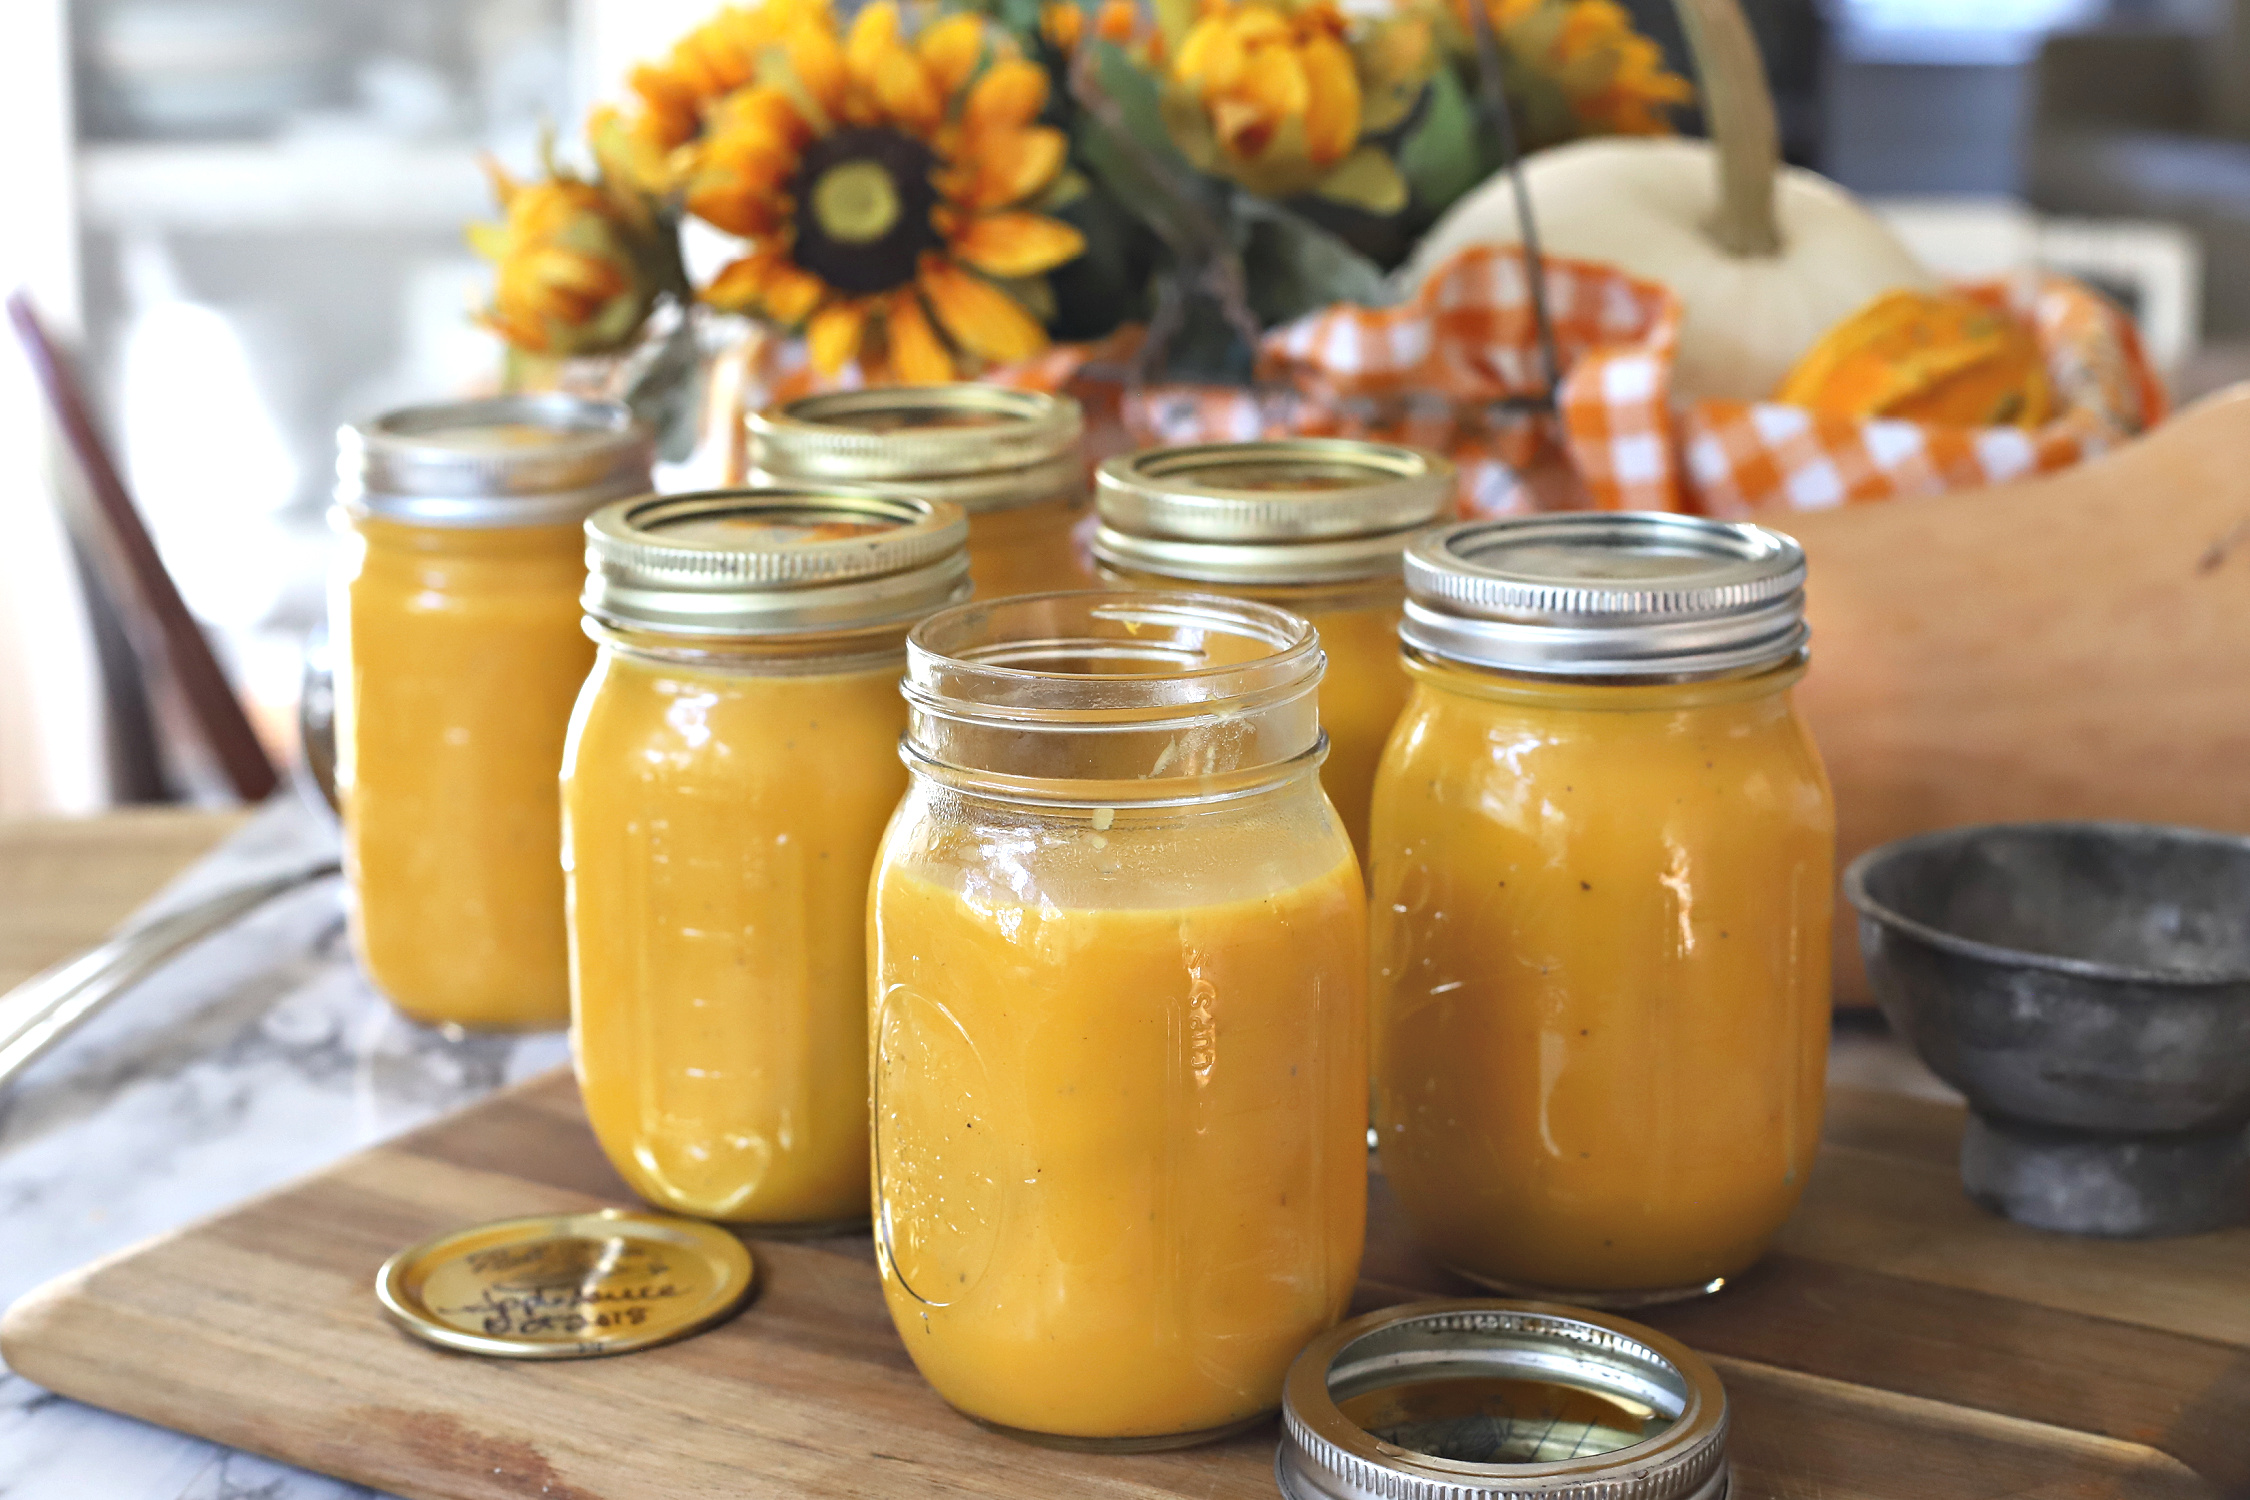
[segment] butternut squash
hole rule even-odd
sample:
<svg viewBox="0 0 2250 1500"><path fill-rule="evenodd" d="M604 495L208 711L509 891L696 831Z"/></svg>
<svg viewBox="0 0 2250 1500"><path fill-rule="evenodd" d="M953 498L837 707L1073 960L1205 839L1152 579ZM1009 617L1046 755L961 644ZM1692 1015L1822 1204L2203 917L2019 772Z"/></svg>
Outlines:
<svg viewBox="0 0 2250 1500"><path fill-rule="evenodd" d="M1769 518L1807 548L1814 665L1798 692L1836 785L1840 865L1877 844L1918 831L1967 823L2056 818L2120 818L2250 833L2250 463L2250 384L2214 396L2113 453L2061 473L1986 490ZM1838 1000L1865 1004L1867 992L1850 923L1838 924Z"/></svg>

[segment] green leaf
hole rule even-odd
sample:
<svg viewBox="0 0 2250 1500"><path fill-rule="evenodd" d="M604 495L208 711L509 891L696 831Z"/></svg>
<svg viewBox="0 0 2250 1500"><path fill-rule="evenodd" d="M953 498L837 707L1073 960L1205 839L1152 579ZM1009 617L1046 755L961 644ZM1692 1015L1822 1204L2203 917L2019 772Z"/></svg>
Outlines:
<svg viewBox="0 0 2250 1500"><path fill-rule="evenodd" d="M1236 212L1248 230L1243 258L1252 309L1262 324L1269 327L1339 301L1381 307L1395 299L1381 270L1335 235L1280 207L1243 195L1237 198Z"/></svg>
<svg viewBox="0 0 2250 1500"><path fill-rule="evenodd" d="M1405 209L1409 198L1408 183L1390 157L1377 147L1363 145L1321 179L1312 190L1320 196L1383 217Z"/></svg>
<svg viewBox="0 0 2250 1500"><path fill-rule="evenodd" d="M1163 125L1160 85L1111 43L1095 41L1094 83L1103 97L1079 111L1073 153L1103 188L1125 205L1182 258L1196 261L1226 248L1211 238L1212 204L1183 199L1211 185L1179 153Z"/></svg>
<svg viewBox="0 0 2250 1500"><path fill-rule="evenodd" d="M1451 69L1442 69L1433 77L1421 122L1398 148L1397 165L1412 191L1418 213L1431 220L1481 181L1485 174L1480 160L1475 111Z"/></svg>
<svg viewBox="0 0 2250 1500"><path fill-rule="evenodd" d="M1081 340L1104 336L1126 320L1146 320L1148 285L1158 243L1149 228L1103 187L1094 184L1061 209L1058 215L1081 230L1086 240L1086 251L1045 276L1055 304L1049 330L1058 339Z"/></svg>
<svg viewBox="0 0 2250 1500"><path fill-rule="evenodd" d="M1132 138L1144 148L1163 157L1177 159L1177 153L1163 117L1161 80L1135 64L1122 48L1110 41L1097 39L1090 44L1094 54L1096 83L1116 106Z"/></svg>

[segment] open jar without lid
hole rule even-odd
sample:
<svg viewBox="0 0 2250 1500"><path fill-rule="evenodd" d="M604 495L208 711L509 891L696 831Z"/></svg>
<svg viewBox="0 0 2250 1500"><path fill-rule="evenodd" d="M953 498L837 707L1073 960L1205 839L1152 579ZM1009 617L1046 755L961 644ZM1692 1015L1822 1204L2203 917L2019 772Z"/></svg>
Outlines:
<svg viewBox="0 0 2250 1500"><path fill-rule="evenodd" d="M1729 1488L1727 1396L1710 1364L1671 1338L1615 1316L1551 1304L1482 1300L1421 1302L1382 1310L1341 1325L1309 1343L1290 1370L1284 1394L1284 1431L1277 1457L1277 1479L1287 1500L1722 1500Z"/></svg>
<svg viewBox="0 0 2250 1500"><path fill-rule="evenodd" d="M979 1422L1037 1442L1102 1450L1169 1447L1216 1438L1270 1414L1294 1352L1343 1313L1356 1277L1365 1213L1366 901L1350 848L1320 792L1319 645L1305 621L1274 607L1194 593L1076 592L973 603L932 616L909 636L907 759L913 782L885 836L870 897L876 1252L886 1302L911 1356L942 1397Z"/></svg>

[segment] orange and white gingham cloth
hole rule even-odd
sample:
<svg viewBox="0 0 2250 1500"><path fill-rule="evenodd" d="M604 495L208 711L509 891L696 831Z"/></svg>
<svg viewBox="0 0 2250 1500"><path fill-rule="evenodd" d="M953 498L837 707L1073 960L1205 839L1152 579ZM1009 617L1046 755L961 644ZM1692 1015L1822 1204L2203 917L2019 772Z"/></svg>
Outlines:
<svg viewBox="0 0 2250 1500"><path fill-rule="evenodd" d="M1260 340L1256 388L1163 383L1128 392L1097 374L1131 354L1133 338L1094 351L1065 346L1005 373L1009 382L1069 390L1089 406L1090 429L1113 412L1129 445L1174 444L1312 435L1352 436L1407 443L1447 453L1460 468L1462 512L1485 515L1568 505L1673 510L1681 503L1666 387L1680 311L1671 292L1606 266L1554 259L1547 261L1547 291L1559 358L1565 371L1555 419L1498 404L1543 392L1544 382L1524 261L1514 247L1470 247L1428 279L1409 301L1392 308L1333 306L1272 330Z"/></svg>
<svg viewBox="0 0 2250 1500"><path fill-rule="evenodd" d="M1965 427L1843 416L1769 402L1701 402L1686 409L1680 424L1687 484L1697 510L1719 517L1746 517L1765 510L1812 510L1859 502L1972 488L2069 467L2162 421L2168 398L2144 353L2131 320L2113 304L2076 281L2048 274L2032 274L1961 289L2031 325L2043 353L2060 411L2036 431L2013 426Z"/></svg>
<svg viewBox="0 0 2250 1500"><path fill-rule="evenodd" d="M2161 421L2167 400L2127 316L2098 294L2067 278L2037 274L1963 289L2033 324L2061 412L2041 429L1970 428L1832 415L1771 402L1674 402L1671 379L1681 307L1670 290L1600 264L1548 258L1547 295L1563 377L1553 417L1499 404L1544 389L1525 264L1516 247L1472 246L1447 263L1404 304L1384 309L1338 304L1269 331L1259 341L1256 388L1174 383L1127 389L1120 374L1138 350L1142 330L1129 327L1095 344L1062 345L985 378L1024 387L1068 391L1085 404L1093 458L1129 447L1314 435L1359 436L1444 451L1459 467L1464 516L1565 508L1687 510L1732 517L1970 488L2069 466ZM768 400L811 389L814 377L775 342L762 356Z"/></svg>

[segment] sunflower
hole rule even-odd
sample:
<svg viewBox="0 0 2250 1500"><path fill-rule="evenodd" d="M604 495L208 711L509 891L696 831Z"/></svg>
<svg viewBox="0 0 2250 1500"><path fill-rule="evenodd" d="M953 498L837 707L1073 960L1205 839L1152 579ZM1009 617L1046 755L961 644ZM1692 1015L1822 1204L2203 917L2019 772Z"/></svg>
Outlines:
<svg viewBox="0 0 2250 1500"><path fill-rule="evenodd" d="M1357 22L1330 0L1203 0L1201 13L1179 44L1164 101L1165 122L1174 142L1194 164L1266 197L1283 198L1308 191L1346 199L1381 213L1403 207L1406 185L1388 156L1366 138L1403 120L1420 96L1429 66L1428 27L1412 15Z"/></svg>
<svg viewBox="0 0 2250 1500"><path fill-rule="evenodd" d="M1666 67L1661 46L1635 30L1630 13L1614 0L1482 0L1496 38L1529 76L1530 86L1559 92L1567 121L1551 129L1534 128L1526 147L1550 144L1569 135L1653 135L1673 133L1670 108L1693 101L1693 85ZM1455 48L1462 56L1474 56L1472 0L1448 0Z"/></svg>
<svg viewBox="0 0 2250 1500"><path fill-rule="evenodd" d="M542 179L519 183L494 161L484 163L505 216L503 223L470 225L469 243L496 267L494 297L477 319L516 348L539 356L570 356L610 352L631 342L665 284L666 251L659 226L636 194L575 176L555 165L550 156Z"/></svg>
<svg viewBox="0 0 2250 1500"><path fill-rule="evenodd" d="M646 165L657 161L689 212L749 243L701 294L705 302L805 331L815 367L832 376L854 361L911 382L946 381L976 367L1024 359L1045 347L1048 336L1032 308L1044 301L1043 276L1085 249L1080 231L1036 209L1062 177L1068 143L1060 131L1035 123L1048 101L1048 76L981 15L954 14L907 38L893 0L867 4L841 38L826 7L811 0L767 0L761 6L730 10L683 42L664 66L635 76L640 116L612 124Z"/></svg>

